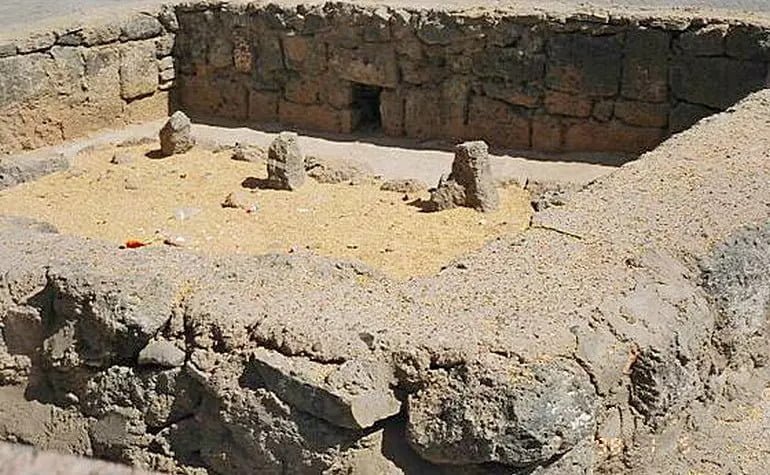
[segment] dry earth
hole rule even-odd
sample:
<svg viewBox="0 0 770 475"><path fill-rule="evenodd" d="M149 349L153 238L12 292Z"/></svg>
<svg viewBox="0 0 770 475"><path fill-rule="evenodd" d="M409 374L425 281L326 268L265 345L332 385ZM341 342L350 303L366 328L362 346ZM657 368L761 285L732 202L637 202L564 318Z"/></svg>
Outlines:
<svg viewBox="0 0 770 475"><path fill-rule="evenodd" d="M72 170L54 174L0 193L0 214L24 216L51 223L63 233L107 240L119 245L130 239L161 245L165 237L195 252L211 255L233 253L260 254L272 252L283 253L308 250L326 256L360 260L397 278L433 274L456 257L479 248L488 240L500 235L519 231L527 226L531 213L529 194L516 185L502 188L502 208L486 215L464 207L441 213L424 213L418 204L429 196L426 192L407 194L381 191L379 180L364 180L358 184L320 184L311 180L297 192L259 189L259 181L266 178L265 165L231 160L232 151L214 152L198 149L186 154L160 160L145 157L153 145L116 150L133 158L134 163L118 165L110 164L115 148L107 148L77 156ZM223 201L230 192L241 192L258 207L255 212L221 207Z"/></svg>

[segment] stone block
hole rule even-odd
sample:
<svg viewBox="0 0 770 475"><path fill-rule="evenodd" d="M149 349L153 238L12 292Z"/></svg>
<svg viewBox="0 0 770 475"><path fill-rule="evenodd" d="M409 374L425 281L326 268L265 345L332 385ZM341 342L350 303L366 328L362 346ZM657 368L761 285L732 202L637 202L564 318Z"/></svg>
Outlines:
<svg viewBox="0 0 770 475"><path fill-rule="evenodd" d="M208 48L207 61L209 66L216 69L221 69L232 68L234 64L233 49L233 43L227 37L216 37L209 43Z"/></svg>
<svg viewBox="0 0 770 475"><path fill-rule="evenodd" d="M353 131L357 124L357 117L354 111L348 110L339 110L323 105L302 105L282 100L278 103L278 118L281 123L311 130L342 133L349 133Z"/></svg>
<svg viewBox="0 0 770 475"><path fill-rule="evenodd" d="M70 95L83 89L84 64L83 57L79 48L71 47L56 46L51 48L50 53L53 59L53 65L49 72L50 80L56 92L62 95Z"/></svg>
<svg viewBox="0 0 770 475"><path fill-rule="evenodd" d="M130 17L122 24L120 38L121 41L129 41L149 39L160 35L163 31L163 27L157 18L148 14L140 13Z"/></svg>
<svg viewBox="0 0 770 475"><path fill-rule="evenodd" d="M472 55L472 70L474 74L483 78L498 78L506 81L524 85L529 85L534 83L541 84L544 76L546 63L545 56L541 54L527 55L517 48L511 47L504 48L491 48L480 51Z"/></svg>
<svg viewBox="0 0 770 475"><path fill-rule="evenodd" d="M284 69L284 61L281 43L278 37L269 35L265 35L259 38L256 50L256 66L261 75L265 76L265 72L270 72Z"/></svg>
<svg viewBox="0 0 770 475"><path fill-rule="evenodd" d="M392 376L386 366L372 361L349 361L339 365L327 365L313 362L300 357L287 357L273 351L262 349L256 349L250 362L268 389L293 406L340 427L355 429L364 429L399 412L402 405L389 387Z"/></svg>
<svg viewBox="0 0 770 475"><path fill-rule="evenodd" d="M279 98L277 93L269 91L249 90L248 113L248 120L259 123L272 122L278 120L278 104Z"/></svg>
<svg viewBox="0 0 770 475"><path fill-rule="evenodd" d="M24 54L41 51L45 50L53 46L56 41L56 35L52 32L45 31L41 32L36 32L30 34L24 38L14 41L19 54Z"/></svg>
<svg viewBox="0 0 770 475"><path fill-rule="evenodd" d="M191 120L181 111L176 111L168 120L160 131L159 135L162 155L167 156L184 153L192 149L195 143L191 130Z"/></svg>
<svg viewBox="0 0 770 475"><path fill-rule="evenodd" d="M111 21L97 23L88 23L73 29L68 30L59 35L57 40L57 44L65 46L91 46L107 44L117 41L122 33L121 24Z"/></svg>
<svg viewBox="0 0 770 475"><path fill-rule="evenodd" d="M563 130L561 118L544 115L537 115L532 118L532 141L531 148L537 151L554 152L561 151L563 147Z"/></svg>
<svg viewBox="0 0 770 475"><path fill-rule="evenodd" d="M466 137L485 140L489 145L523 149L530 148L530 121L527 113L506 103L482 96L471 96L468 110L468 121Z"/></svg>
<svg viewBox="0 0 770 475"><path fill-rule="evenodd" d="M332 47L330 51L330 67L342 78L353 82L384 87L395 87L399 82L398 66L394 49L391 45L369 43L361 45L356 49L349 49Z"/></svg>
<svg viewBox="0 0 770 475"><path fill-rule="evenodd" d="M489 80L482 83L482 88L486 96L491 98L498 99L513 105L531 108L536 108L541 105L543 98L543 89L538 85L519 84L496 80Z"/></svg>
<svg viewBox="0 0 770 475"><path fill-rule="evenodd" d="M619 35L603 36L592 36L584 34L556 34L547 41L548 60L546 71L546 84L549 88L560 91L591 96L602 97L613 96L617 94L619 89L622 61L622 39Z"/></svg>
<svg viewBox="0 0 770 475"><path fill-rule="evenodd" d="M41 53L34 53L27 55L0 59L0 107L29 100L52 92L47 73L51 61L49 56Z"/></svg>
<svg viewBox="0 0 770 475"><path fill-rule="evenodd" d="M0 43L0 58L4 58L16 55L18 50L16 44L10 42L5 43Z"/></svg>
<svg viewBox="0 0 770 475"><path fill-rule="evenodd" d="M343 109L350 108L353 103L353 91L352 84L348 81L341 80L327 75L321 82L321 86L320 96L322 102L338 109Z"/></svg>
<svg viewBox="0 0 770 475"><path fill-rule="evenodd" d="M764 63L744 61L721 57L680 57L672 64L671 77L671 88L674 98L688 102L719 109L726 109L750 93L765 87L767 68Z"/></svg>
<svg viewBox="0 0 770 475"><path fill-rule="evenodd" d="M764 27L745 25L732 25L727 32L725 38L725 47L727 55L738 59L754 61L770 61L770 29Z"/></svg>
<svg viewBox="0 0 770 475"><path fill-rule="evenodd" d="M405 101L403 96L399 91L387 89L382 91L380 98L380 104L381 124L383 132L389 136L400 136L404 135L405 105Z"/></svg>
<svg viewBox="0 0 770 475"><path fill-rule="evenodd" d="M318 39L312 37L300 36L285 36L282 40L284 55L286 59L286 65L289 69L300 72L320 72L325 71L327 67L326 58L326 44Z"/></svg>
<svg viewBox="0 0 770 475"><path fill-rule="evenodd" d="M694 104L690 104L685 102L678 102L671 110L669 120L669 133L677 133L686 130L695 124L703 118L717 113L717 111L706 107Z"/></svg>
<svg viewBox="0 0 770 475"><path fill-rule="evenodd" d="M294 78L288 81L285 86L284 95L285 99L292 102L300 104L315 104L319 102L322 91L322 84L317 78L309 77Z"/></svg>
<svg viewBox="0 0 770 475"><path fill-rule="evenodd" d="M665 134L663 129L630 126L617 121L605 122L599 122L591 120L580 120L569 124L565 124L564 149L573 152L608 152L631 153L635 154L650 150L659 144L663 139Z"/></svg>
<svg viewBox="0 0 770 475"><path fill-rule="evenodd" d="M637 101L628 101L620 100L615 105L614 109L616 118L627 124L645 127L667 127L670 108L669 103L649 103Z"/></svg>
<svg viewBox="0 0 770 475"><path fill-rule="evenodd" d="M717 56L725 54L725 37L727 33L729 25L725 24L710 24L698 29L684 32L676 39L675 46L676 51L682 54L694 56Z"/></svg>
<svg viewBox="0 0 770 475"><path fill-rule="evenodd" d="M118 49L114 47L109 46L105 47L91 48L84 49L83 54L85 69L85 83L87 91L98 96L100 95L105 96L109 94L117 97L116 93L120 88L120 73L121 57Z"/></svg>
<svg viewBox="0 0 770 475"><path fill-rule="evenodd" d="M121 62L120 69L121 95L124 99L129 100L154 93L159 84L158 69L155 52L155 45L151 42L141 42L128 44L121 47Z"/></svg>
<svg viewBox="0 0 770 475"><path fill-rule="evenodd" d="M545 105L546 111L550 114L578 117L587 117L591 115L593 106L591 99L555 91L547 91L545 95Z"/></svg>
<svg viewBox="0 0 770 475"><path fill-rule="evenodd" d="M460 144L455 147L455 154L451 173L446 179L442 178L437 188L431 194L429 205L433 211L440 211L460 206L472 208L482 212L488 212L496 210L499 206L499 197L492 174L487 145L484 141L473 141Z"/></svg>
<svg viewBox="0 0 770 475"><path fill-rule="evenodd" d="M277 189L293 191L297 190L304 184L306 179L305 158L299 146L297 134L292 132L281 132L273 141L268 150L267 169L269 182Z"/></svg>
<svg viewBox="0 0 770 475"><path fill-rule="evenodd" d="M623 73L621 91L623 97L650 102L662 102L668 99L668 65L670 50L670 37L667 32L655 29L632 29L626 34L625 53L623 60Z"/></svg>
<svg viewBox="0 0 770 475"><path fill-rule="evenodd" d="M592 113L592 117L597 120L604 122L610 120L613 116L615 103L611 100L600 100L595 102L593 108Z"/></svg>
<svg viewBox="0 0 770 475"><path fill-rule="evenodd" d="M410 89L405 93L404 102L404 132L406 136L418 138L434 138L439 135L439 132L442 128L440 113L440 108L441 94L439 90L431 88L421 88L417 89Z"/></svg>

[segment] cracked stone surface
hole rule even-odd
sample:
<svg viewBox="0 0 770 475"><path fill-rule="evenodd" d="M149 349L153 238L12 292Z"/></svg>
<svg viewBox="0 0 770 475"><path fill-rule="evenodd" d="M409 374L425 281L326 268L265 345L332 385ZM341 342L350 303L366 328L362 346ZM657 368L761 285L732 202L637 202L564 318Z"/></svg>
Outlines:
<svg viewBox="0 0 770 475"><path fill-rule="evenodd" d="M764 258L770 209L768 154L770 150L770 91L763 91L663 144L656 150L572 195L566 204L537 213L529 231L497 240L461 259L434 277L395 282L355 262L338 262L307 254L206 259L173 249L118 250L103 243L60 235L18 219L4 219L0 227L0 304L3 326L0 371L33 398L52 402L86 424L91 453L153 470L224 473L284 470L297 474L375 466L393 474L416 464L429 473L562 472L568 468L619 470L629 466L654 473L671 464L689 469L715 458L727 465L762 456L766 447L747 444L742 453L710 441L703 431L723 430L734 445L764 423L741 409L760 399L767 378L763 345L735 343L767 340L761 316L769 306ZM143 347L161 339L184 349L185 366L170 369L137 364ZM738 411L747 423L738 428L723 423L729 411ZM46 384L34 384L29 374L43 374ZM656 457L648 462L644 455L655 445Z"/></svg>

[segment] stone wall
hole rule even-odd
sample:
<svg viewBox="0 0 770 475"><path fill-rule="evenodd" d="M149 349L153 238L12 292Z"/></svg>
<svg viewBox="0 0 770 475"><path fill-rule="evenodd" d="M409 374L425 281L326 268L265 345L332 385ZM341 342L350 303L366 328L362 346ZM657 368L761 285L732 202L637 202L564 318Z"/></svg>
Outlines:
<svg viewBox="0 0 770 475"><path fill-rule="evenodd" d="M136 14L116 17L113 21L94 22L84 21L81 25L36 32L20 38L0 41L0 154L53 144L103 128L154 119L166 115L168 110L168 90L172 87L174 76L173 41L176 22L172 11L165 9L155 14Z"/></svg>
<svg viewBox="0 0 770 475"><path fill-rule="evenodd" d="M373 86L380 95L381 129L386 135L422 138L483 139L497 146L550 151L607 151L636 153L656 146L666 135L685 129L704 116L723 110L745 95L766 86L770 52L768 28L739 22L693 18L655 18L575 15L571 18L484 12L451 14L437 11L363 7L338 2L312 6L282 7L274 5L220 6L189 6L176 9L180 24L176 53L179 64L179 106L200 116L225 118L241 122L278 122L314 131L347 133L356 130L368 113L356 94L357 86Z"/></svg>

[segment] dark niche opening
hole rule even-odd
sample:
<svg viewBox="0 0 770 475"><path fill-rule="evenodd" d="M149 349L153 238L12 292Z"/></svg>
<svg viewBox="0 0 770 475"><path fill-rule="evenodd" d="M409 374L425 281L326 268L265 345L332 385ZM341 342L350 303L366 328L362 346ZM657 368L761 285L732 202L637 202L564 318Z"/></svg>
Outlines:
<svg viewBox="0 0 770 475"><path fill-rule="evenodd" d="M382 88L377 86L354 83L352 86L353 98L353 107L358 117L356 131L367 132L376 132L380 130L382 125L380 110L380 99Z"/></svg>

